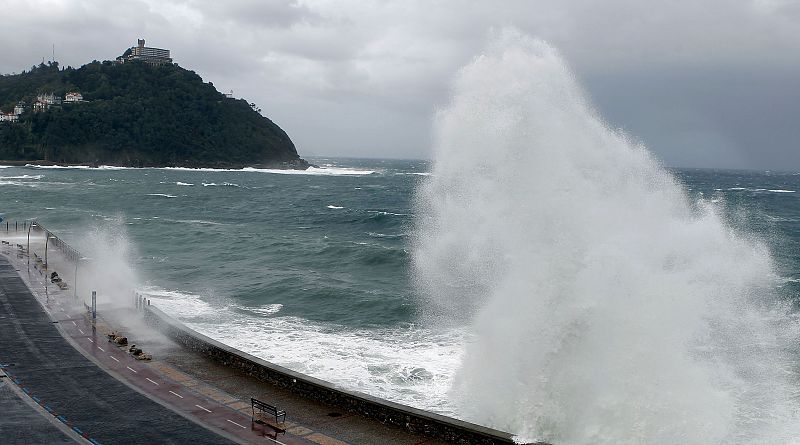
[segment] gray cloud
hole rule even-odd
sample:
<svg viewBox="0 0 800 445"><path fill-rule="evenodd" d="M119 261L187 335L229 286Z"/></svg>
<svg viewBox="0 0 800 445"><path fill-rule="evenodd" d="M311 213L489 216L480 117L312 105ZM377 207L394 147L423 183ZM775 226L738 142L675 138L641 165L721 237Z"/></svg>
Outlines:
<svg viewBox="0 0 800 445"><path fill-rule="evenodd" d="M0 0L0 8L7 13L3 31L14 43L0 48L0 73L18 72L50 56L51 44L56 43L56 57L62 64L77 66L94 59L113 58L142 36L152 45L172 49L175 60L225 90L256 103L294 138L302 154L404 157L427 157L430 143L430 119L435 108L447 102L449 83L458 69L481 50L489 29L510 25L551 42L562 51L608 121L641 140L670 165L800 169L795 119L800 113L797 79L800 72L800 6L793 0L666 2L563 0L512 0L503 2L395 0L379 2L348 0L229 0L145 0L122 2L91 0Z"/></svg>

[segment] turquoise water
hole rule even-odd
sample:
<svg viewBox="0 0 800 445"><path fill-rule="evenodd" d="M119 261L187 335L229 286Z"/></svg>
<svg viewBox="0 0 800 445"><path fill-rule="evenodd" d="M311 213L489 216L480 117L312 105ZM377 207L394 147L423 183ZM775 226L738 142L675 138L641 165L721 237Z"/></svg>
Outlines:
<svg viewBox="0 0 800 445"><path fill-rule="evenodd" d="M68 242L83 250L90 248L87 233L98 227L126 238L137 274L137 287L150 295L154 303L202 332L248 352L344 386L441 413L454 414L446 394L470 336L466 326L430 326L421 322L424 314L410 278L411 242L414 218L412 204L415 188L428 177L429 163L420 161L341 159L313 159L322 168L307 172L9 167L0 169L0 210L10 221L36 219ZM682 170L674 171L691 196L721 206L731 224L764 241L772 251L779 274L786 280L782 290L786 298L796 299L800 277L800 176L794 173Z"/></svg>

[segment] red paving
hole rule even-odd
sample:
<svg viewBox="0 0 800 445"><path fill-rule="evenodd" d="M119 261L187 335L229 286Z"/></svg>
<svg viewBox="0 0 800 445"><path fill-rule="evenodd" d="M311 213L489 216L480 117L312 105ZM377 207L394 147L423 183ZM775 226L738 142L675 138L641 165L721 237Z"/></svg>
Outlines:
<svg viewBox="0 0 800 445"><path fill-rule="evenodd" d="M280 431L268 425L252 424L251 417L200 394L179 383L164 376L127 352L128 347L120 347L109 341L105 332L94 332L91 323L80 308L73 303L71 291L62 291L50 284L47 288L46 302L44 305L53 318L58 321L62 334L80 348L100 366L117 378L133 386L143 393L196 422L212 429L222 430L245 443L275 443L287 445L318 445L321 441L311 441L284 431ZM44 288L44 282L39 273L32 268L28 282L29 286ZM24 278L27 273L20 271ZM33 291L41 297L41 292Z"/></svg>

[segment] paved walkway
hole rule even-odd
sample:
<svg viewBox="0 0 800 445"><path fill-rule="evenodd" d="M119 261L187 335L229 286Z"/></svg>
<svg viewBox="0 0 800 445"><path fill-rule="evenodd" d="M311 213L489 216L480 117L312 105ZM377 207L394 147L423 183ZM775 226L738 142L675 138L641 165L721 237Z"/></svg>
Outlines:
<svg viewBox="0 0 800 445"><path fill-rule="evenodd" d="M76 319L70 318L65 309L59 308L63 315L52 322L13 267L4 256L0 256L0 337L0 364L16 385L54 416L91 442L97 444L186 444L232 444L243 441L223 437L224 431L213 432L165 407L111 376L72 347L57 329L56 324L69 325L78 333L82 331ZM100 348L100 340L90 332L82 340L95 346L97 354L106 353L109 360L132 373L137 372L137 365L129 366L122 361L128 358L125 353L114 347ZM178 389L178 387L152 379L152 391ZM249 426L231 426L250 430ZM194 410L205 412L200 406Z"/></svg>

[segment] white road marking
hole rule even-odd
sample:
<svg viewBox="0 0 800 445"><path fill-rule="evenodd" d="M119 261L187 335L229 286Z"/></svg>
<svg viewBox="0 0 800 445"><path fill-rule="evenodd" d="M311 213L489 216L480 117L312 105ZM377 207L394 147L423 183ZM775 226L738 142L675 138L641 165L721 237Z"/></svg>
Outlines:
<svg viewBox="0 0 800 445"><path fill-rule="evenodd" d="M77 326L76 322L74 321L72 321L73 325Z"/></svg>
<svg viewBox="0 0 800 445"><path fill-rule="evenodd" d="M98 346L97 347L97 348L104 352L105 352L105 351L102 347Z"/></svg>
<svg viewBox="0 0 800 445"><path fill-rule="evenodd" d="M246 429L246 427L229 419L226 419L227 421L240 427L244 429Z"/></svg>
<svg viewBox="0 0 800 445"><path fill-rule="evenodd" d="M93 343L94 343L94 339L93 341L92 339L87 337L87 341L88 340Z"/></svg>
<svg viewBox="0 0 800 445"><path fill-rule="evenodd" d="M183 399L184 397L179 394L174 392L170 390L169 392L178 397Z"/></svg>
<svg viewBox="0 0 800 445"><path fill-rule="evenodd" d="M199 405L194 405L197 407L207 412L211 413L212 411L204 407Z"/></svg>
<svg viewBox="0 0 800 445"><path fill-rule="evenodd" d="M128 369L133 372L136 373L138 373L138 371L137 371L132 368L128 366L126 366L127 368Z"/></svg>
<svg viewBox="0 0 800 445"><path fill-rule="evenodd" d="M117 362L118 362L120 361L116 358L112 356L109 356L109 357Z"/></svg>
<svg viewBox="0 0 800 445"><path fill-rule="evenodd" d="M84 331L83 331L79 328L78 327L79 332L84 335L85 335Z"/></svg>
<svg viewBox="0 0 800 445"><path fill-rule="evenodd" d="M159 384L153 380L149 378L146 378L146 380L150 381L152 384L153 382L153 384L158 386Z"/></svg>

